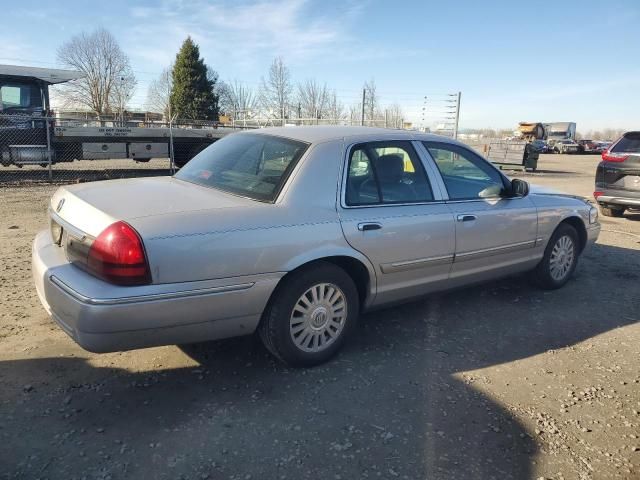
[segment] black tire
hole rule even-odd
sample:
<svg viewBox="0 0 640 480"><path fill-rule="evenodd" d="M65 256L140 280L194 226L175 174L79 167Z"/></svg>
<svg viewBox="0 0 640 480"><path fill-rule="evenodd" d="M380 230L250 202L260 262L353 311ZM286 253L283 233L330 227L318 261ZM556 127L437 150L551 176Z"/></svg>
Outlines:
<svg viewBox="0 0 640 480"><path fill-rule="evenodd" d="M534 283L541 288L549 290L557 289L565 285L573 274L577 265L581 249L580 246L578 233L574 227L566 223L561 223L556 229L548 243L542 259L532 273ZM573 248L573 253L571 263L569 267L560 279L552 273L551 258L555 247L563 237L567 237L571 240Z"/></svg>
<svg viewBox="0 0 640 480"><path fill-rule="evenodd" d="M624 213L624 209L616 208L609 206L600 205L600 210L603 216L614 217L622 217Z"/></svg>
<svg viewBox="0 0 640 480"><path fill-rule="evenodd" d="M272 354L288 366L295 367L310 367L326 362L340 350L346 340L356 327L359 311L359 298L357 289L351 277L342 269L332 263L320 261L287 276L277 288L264 312L258 331L265 346ZM330 284L338 287L346 302L346 314L340 332L336 338L322 350L315 352L304 351L295 344L292 336L290 322L294 309L303 295L310 289L318 284Z"/></svg>

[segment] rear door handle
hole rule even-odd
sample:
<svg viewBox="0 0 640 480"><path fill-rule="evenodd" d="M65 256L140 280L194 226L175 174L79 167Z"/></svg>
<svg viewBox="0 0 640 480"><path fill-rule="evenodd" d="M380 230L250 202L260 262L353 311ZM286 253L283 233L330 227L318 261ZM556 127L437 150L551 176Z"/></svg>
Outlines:
<svg viewBox="0 0 640 480"><path fill-rule="evenodd" d="M382 225L379 223L373 222L371 223L358 223L357 227L359 231L365 231L378 230L382 228Z"/></svg>
<svg viewBox="0 0 640 480"><path fill-rule="evenodd" d="M457 216L457 221L462 222L466 222L478 220L476 215L468 214L460 214L458 215Z"/></svg>

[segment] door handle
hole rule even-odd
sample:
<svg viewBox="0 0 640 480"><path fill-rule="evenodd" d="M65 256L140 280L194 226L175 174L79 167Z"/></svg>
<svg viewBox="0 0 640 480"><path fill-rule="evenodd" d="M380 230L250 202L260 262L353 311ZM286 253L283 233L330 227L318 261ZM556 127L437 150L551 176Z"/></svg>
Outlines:
<svg viewBox="0 0 640 480"><path fill-rule="evenodd" d="M458 215L457 216L457 221L462 222L466 222L478 220L476 215L468 214L460 214Z"/></svg>
<svg viewBox="0 0 640 480"><path fill-rule="evenodd" d="M379 223L373 222L371 223L358 223L357 227L359 231L365 231L378 230L382 228L382 225Z"/></svg>

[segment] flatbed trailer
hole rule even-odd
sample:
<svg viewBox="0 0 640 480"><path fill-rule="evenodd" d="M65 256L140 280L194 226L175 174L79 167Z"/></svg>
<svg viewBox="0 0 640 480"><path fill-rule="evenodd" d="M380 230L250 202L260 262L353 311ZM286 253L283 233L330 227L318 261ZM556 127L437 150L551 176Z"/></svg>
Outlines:
<svg viewBox="0 0 640 480"><path fill-rule="evenodd" d="M99 119L88 121L73 119L55 118L49 108L49 85L81 78L82 74L73 71L4 65L0 65L0 164L5 166L46 165L77 160L128 159L144 163L152 158L172 158L176 166L181 166L206 147L229 133L233 132L232 128L220 127L214 122L194 122L188 125L159 127L133 126L124 122L107 121Z"/></svg>

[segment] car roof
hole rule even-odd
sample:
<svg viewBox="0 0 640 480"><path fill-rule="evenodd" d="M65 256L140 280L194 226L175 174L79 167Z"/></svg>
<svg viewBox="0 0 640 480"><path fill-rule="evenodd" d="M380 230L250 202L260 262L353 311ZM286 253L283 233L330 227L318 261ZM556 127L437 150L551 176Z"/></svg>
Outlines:
<svg viewBox="0 0 640 480"><path fill-rule="evenodd" d="M262 129L251 130L249 133L279 136L308 143L317 143L351 137L375 136L379 136L383 139L397 133L398 138L409 139L439 141L445 141L453 143L458 143L450 138L433 134L428 134L411 130L356 126L341 126L333 125L331 126L301 126L279 127L270 127Z"/></svg>

